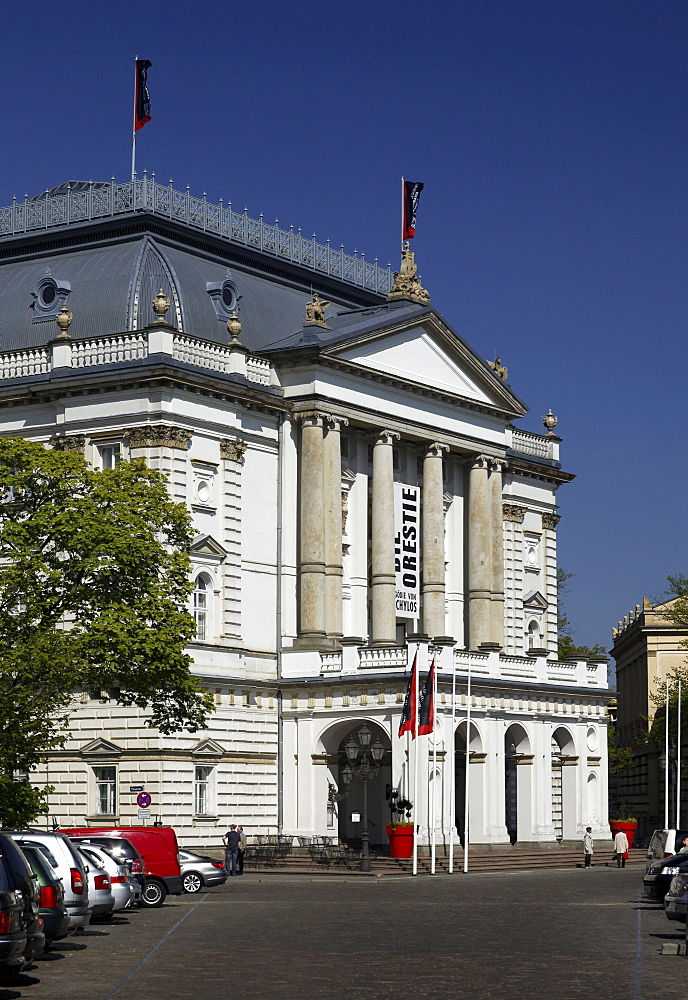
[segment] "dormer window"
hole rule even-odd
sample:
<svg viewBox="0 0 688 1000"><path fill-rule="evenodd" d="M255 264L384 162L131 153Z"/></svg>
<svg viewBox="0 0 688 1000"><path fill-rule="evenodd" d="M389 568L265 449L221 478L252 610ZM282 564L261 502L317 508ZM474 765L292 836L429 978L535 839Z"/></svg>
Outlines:
<svg viewBox="0 0 688 1000"><path fill-rule="evenodd" d="M42 276L35 286L32 295L33 301L31 305L33 312L32 322L53 321L65 303L71 291L71 286L69 282L55 278L52 274L50 268L46 268Z"/></svg>
<svg viewBox="0 0 688 1000"><path fill-rule="evenodd" d="M236 286L229 271L223 281L206 283L206 290L212 301L218 320L224 323L229 319L237 308L240 296L238 295Z"/></svg>

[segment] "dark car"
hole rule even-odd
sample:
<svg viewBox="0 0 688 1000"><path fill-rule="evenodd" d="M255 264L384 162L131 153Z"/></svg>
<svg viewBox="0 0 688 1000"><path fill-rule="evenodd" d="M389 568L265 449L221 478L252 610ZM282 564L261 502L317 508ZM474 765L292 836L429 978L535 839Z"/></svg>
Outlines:
<svg viewBox="0 0 688 1000"><path fill-rule="evenodd" d="M43 920L46 945L65 937L70 933L71 928L69 914L65 904L62 881L50 864L44 854L39 848L26 845L21 849L37 879L39 895L39 913Z"/></svg>
<svg viewBox="0 0 688 1000"><path fill-rule="evenodd" d="M662 901L669 890L672 880L675 876L688 873L688 851L684 850L670 857L658 860L650 866L643 880L644 887L646 894Z"/></svg>
<svg viewBox="0 0 688 1000"><path fill-rule="evenodd" d="M45 946L45 936L43 930L43 923L39 911L39 899L36 879L25 857L12 838L4 834L0 834L0 892L15 896L21 907L21 934L23 934L23 949L18 955L14 946L16 941L11 939L3 959L5 971L20 971L26 961L30 961L43 953ZM13 926L12 904L9 905L8 927ZM10 931L10 939L14 938L15 932Z"/></svg>
<svg viewBox="0 0 688 1000"><path fill-rule="evenodd" d="M669 920L673 920L685 923L687 914L688 904L688 873L676 875L672 878L669 889L664 899L665 914Z"/></svg>

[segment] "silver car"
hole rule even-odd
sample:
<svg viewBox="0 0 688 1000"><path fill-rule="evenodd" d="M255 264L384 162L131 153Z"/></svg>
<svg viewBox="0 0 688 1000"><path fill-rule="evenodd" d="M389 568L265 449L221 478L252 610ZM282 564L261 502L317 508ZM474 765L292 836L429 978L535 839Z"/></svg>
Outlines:
<svg viewBox="0 0 688 1000"><path fill-rule="evenodd" d="M182 879L182 887L185 893L198 893L202 888L223 884L227 879L227 873L224 863L219 859L194 853L184 849L180 849L178 855Z"/></svg>
<svg viewBox="0 0 688 1000"><path fill-rule="evenodd" d="M108 919L112 914L115 903L115 899L111 889L110 879L106 871L102 868L97 860L89 859L79 846L77 850L81 855L84 861L84 866L87 874L89 890L89 897L92 908L91 919Z"/></svg>
<svg viewBox="0 0 688 1000"><path fill-rule="evenodd" d="M40 830L28 829L26 830L8 831L20 847L25 843L40 849L62 881L65 905L69 914L70 924L75 929L83 929L88 924L91 914L88 879L85 870L84 863L75 846L68 837L59 832L49 832Z"/></svg>
<svg viewBox="0 0 688 1000"><path fill-rule="evenodd" d="M131 876L127 865L116 860L104 848L84 843L79 843L79 850L89 863L106 872L109 878L111 891L115 901L113 912L117 912L133 906L141 896L141 888L138 882Z"/></svg>

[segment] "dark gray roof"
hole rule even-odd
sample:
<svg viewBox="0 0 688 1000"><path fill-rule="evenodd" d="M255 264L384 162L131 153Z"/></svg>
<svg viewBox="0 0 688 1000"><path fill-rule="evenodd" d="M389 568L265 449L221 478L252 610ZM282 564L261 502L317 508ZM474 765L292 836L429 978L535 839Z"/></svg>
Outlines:
<svg viewBox="0 0 688 1000"><path fill-rule="evenodd" d="M430 306L422 306L406 300L398 300L392 302L366 307L338 309L333 305L327 310L326 319L329 330L316 326L304 326L273 342L266 344L263 349L264 353L277 352L303 346L319 345L322 349L395 323L415 319L419 320L433 311Z"/></svg>
<svg viewBox="0 0 688 1000"><path fill-rule="evenodd" d="M237 292L237 312L242 323L241 341L252 351L260 351L268 344L287 339L302 329L311 289L283 275L259 275L256 266L249 270L204 255L149 234L142 234L136 237L67 251L58 249L26 259L0 262L0 351L16 350L45 344L59 332L52 314L39 321L35 304L36 290L48 274L61 287L70 288L63 298L74 317L69 334L76 339L116 334L143 328L156 319L151 302L160 287L173 301L167 319L189 336L222 343L227 343L226 314L220 319L206 285L221 284L229 276ZM342 297L331 309L349 307L352 301Z"/></svg>

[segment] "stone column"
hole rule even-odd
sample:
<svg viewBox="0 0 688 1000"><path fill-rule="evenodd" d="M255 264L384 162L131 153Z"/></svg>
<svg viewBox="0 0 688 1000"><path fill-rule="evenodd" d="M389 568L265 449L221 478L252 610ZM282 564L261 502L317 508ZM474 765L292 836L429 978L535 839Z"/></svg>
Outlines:
<svg viewBox="0 0 688 1000"><path fill-rule="evenodd" d="M489 457L480 454L470 467L468 506L468 643L470 649L477 649L480 644L490 640L491 607L490 574L491 561L488 492L488 473Z"/></svg>
<svg viewBox="0 0 688 1000"><path fill-rule="evenodd" d="M490 464L489 487L491 567L491 622L489 640L504 646L504 587L503 496L503 471L506 463L493 458Z"/></svg>
<svg viewBox="0 0 688 1000"><path fill-rule="evenodd" d="M427 447L423 462L422 513L422 558L423 572L422 585L423 607L423 631L431 637L445 635L445 565L443 465L442 453L449 450L447 446L434 442Z"/></svg>
<svg viewBox="0 0 688 1000"><path fill-rule="evenodd" d="M372 550L372 639L374 645L396 644L395 573L394 560L394 491L393 468L393 439L399 439L399 434L388 430L381 430L375 439L373 451L372 508L371 528Z"/></svg>
<svg viewBox="0 0 688 1000"><path fill-rule="evenodd" d="M325 546L323 434L323 414L314 412L302 413L300 488L300 624L299 633L301 640L317 647L325 637Z"/></svg>
<svg viewBox="0 0 688 1000"><path fill-rule="evenodd" d="M325 575L325 629L328 636L336 640L342 638L342 502L341 479L341 427L348 424L348 419L330 415L327 420L327 432L324 441Z"/></svg>

